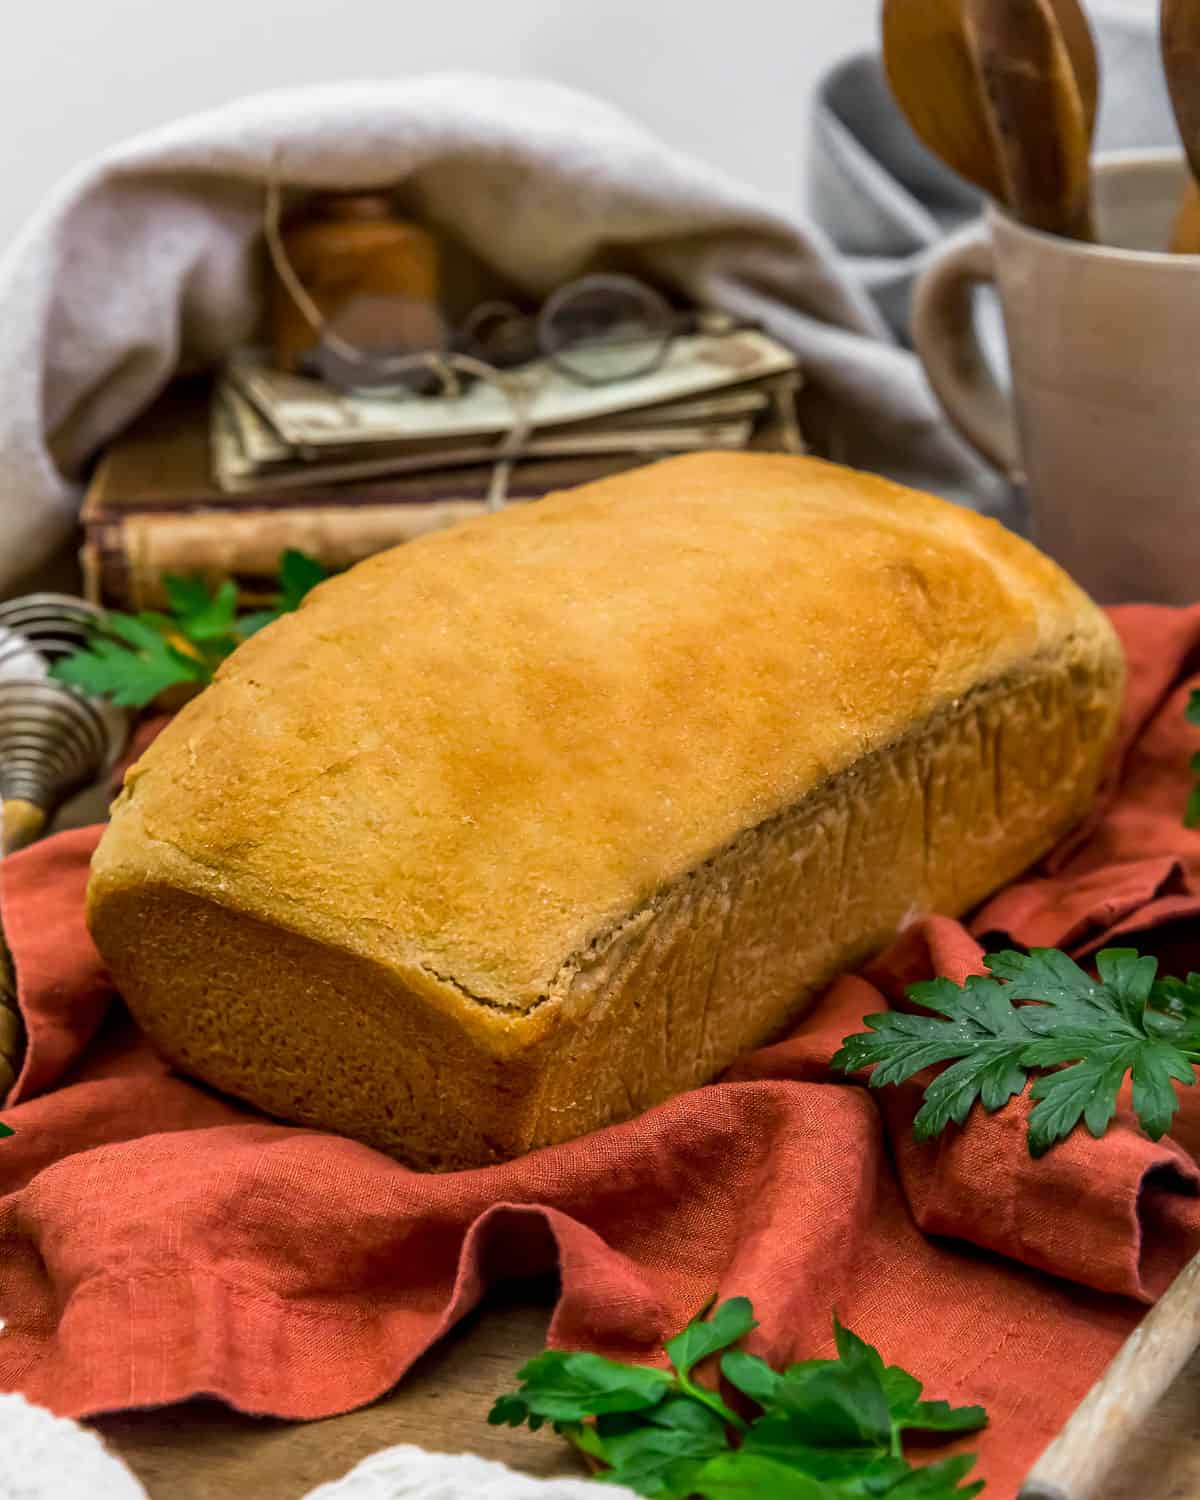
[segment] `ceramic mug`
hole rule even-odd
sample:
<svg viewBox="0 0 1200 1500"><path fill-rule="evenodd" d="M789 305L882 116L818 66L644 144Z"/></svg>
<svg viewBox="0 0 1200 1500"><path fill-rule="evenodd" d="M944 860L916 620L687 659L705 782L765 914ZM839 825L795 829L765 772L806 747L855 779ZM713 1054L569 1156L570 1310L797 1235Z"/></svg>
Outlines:
<svg viewBox="0 0 1200 1500"><path fill-rule="evenodd" d="M913 309L914 340L934 391L957 431L1028 494L1031 537L1102 603L1134 600L1188 604L1200 596L1200 256L1164 253L1187 179L1182 160L1172 152L1127 152L1098 159L1093 196L1100 244L1083 244L1027 228L993 207L983 221L946 242L917 281ZM1011 374L1012 396L1001 387L985 355L972 307L973 288L994 281L1002 308Z"/></svg>

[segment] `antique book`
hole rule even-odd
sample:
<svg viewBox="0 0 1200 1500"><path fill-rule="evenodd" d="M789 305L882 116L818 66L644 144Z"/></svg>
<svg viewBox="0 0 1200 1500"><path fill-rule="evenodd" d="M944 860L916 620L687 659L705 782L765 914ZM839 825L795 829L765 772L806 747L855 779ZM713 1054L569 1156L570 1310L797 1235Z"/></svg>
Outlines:
<svg viewBox="0 0 1200 1500"><path fill-rule="evenodd" d="M288 474L262 475L247 493L223 491L214 474L211 381L177 383L103 454L92 476L83 507L83 567L87 596L95 602L125 609L161 608L165 602L163 579L166 573L201 573L213 584L229 576L237 580L245 607L258 607L272 591L281 552L298 547L332 568L345 567L375 553L482 513L497 490L495 461L339 482L324 473L318 482L293 485ZM798 376L788 373L739 392L739 408L696 408L684 413L691 422L742 421L750 430L742 447L801 453L805 448L794 412ZM639 451L603 451L586 455L533 457L505 466L503 492L507 503L518 503L641 465L648 455Z"/></svg>

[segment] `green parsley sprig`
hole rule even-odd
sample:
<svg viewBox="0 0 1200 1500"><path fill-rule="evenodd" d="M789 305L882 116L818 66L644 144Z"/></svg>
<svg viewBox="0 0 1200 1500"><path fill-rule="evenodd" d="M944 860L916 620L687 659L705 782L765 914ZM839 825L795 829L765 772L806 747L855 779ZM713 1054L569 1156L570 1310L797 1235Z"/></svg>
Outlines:
<svg viewBox="0 0 1200 1500"><path fill-rule="evenodd" d="M295 609L311 589L328 575L321 563L301 552L288 549L281 557L278 594L269 608L241 616L237 614L238 592L233 580L226 580L213 592L201 578L170 575L163 578L170 612L142 611L135 615L110 611L85 648L59 660L51 668L51 676L93 696L105 697L122 706L144 707L169 689L184 685L207 685L222 661L245 640L283 614Z"/></svg>
<svg viewBox="0 0 1200 1500"><path fill-rule="evenodd" d="M750 1301L741 1296L722 1303L707 1321L699 1318L664 1345L673 1370L623 1364L589 1353L547 1350L519 1370L520 1389L497 1399L487 1420L494 1425L541 1427L547 1422L602 1468L596 1477L660 1500L719 1500L768 1495L781 1500L845 1500L886 1495L891 1500L967 1500L983 1488L982 1482L962 1483L976 1459L970 1453L915 1467L903 1454L905 1433L964 1434L987 1425L984 1409L923 1400L921 1383L898 1366L885 1366L879 1352L834 1319L837 1359L804 1361L778 1372L758 1357L732 1347L756 1326ZM723 1350L720 1374L757 1414L741 1417L714 1391L693 1380L695 1365Z"/></svg>
<svg viewBox="0 0 1200 1500"><path fill-rule="evenodd" d="M993 1112L1021 1093L1036 1070L1028 1128L1029 1153L1038 1157L1082 1123L1095 1138L1104 1135L1115 1113L1118 1093L1127 1075L1132 1079L1132 1105L1143 1129L1156 1141L1167 1131L1180 1104L1173 1083L1193 1084L1200 1055L1200 974L1158 980L1156 959L1125 948L1099 952L1095 979L1059 950L1035 948L1028 953L999 952L984 959L992 977L970 976L961 987L945 977L912 985L905 993L933 1016L890 1012L864 1017L869 1031L847 1036L832 1065L848 1073L871 1067L871 1087L902 1083L933 1064L950 1063L927 1087L913 1127L918 1140L929 1140L951 1123L962 1124L977 1101Z"/></svg>

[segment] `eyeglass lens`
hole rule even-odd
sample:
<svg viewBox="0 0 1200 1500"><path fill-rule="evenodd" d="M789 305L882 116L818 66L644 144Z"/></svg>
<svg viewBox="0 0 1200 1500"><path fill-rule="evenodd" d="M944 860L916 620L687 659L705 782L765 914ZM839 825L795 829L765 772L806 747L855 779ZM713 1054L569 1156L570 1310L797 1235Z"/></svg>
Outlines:
<svg viewBox="0 0 1200 1500"><path fill-rule="evenodd" d="M655 369L661 363L671 339L673 323L669 305L655 291L626 276L594 275L566 285L548 299L538 319L538 340L545 355L567 375L586 384L599 384L628 379Z"/></svg>

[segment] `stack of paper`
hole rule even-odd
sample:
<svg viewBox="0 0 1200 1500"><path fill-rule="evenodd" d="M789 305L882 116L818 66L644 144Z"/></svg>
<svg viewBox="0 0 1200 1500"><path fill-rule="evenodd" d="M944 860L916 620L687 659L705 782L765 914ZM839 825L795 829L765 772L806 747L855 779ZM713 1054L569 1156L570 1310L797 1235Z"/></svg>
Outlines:
<svg viewBox="0 0 1200 1500"><path fill-rule="evenodd" d="M547 362L535 362L494 381L472 380L456 395L347 396L313 379L281 373L254 351L234 358L216 388L212 414L213 471L220 489L231 494L253 494L403 475L491 468L499 461L558 460L578 464L580 480L611 470L614 455L644 460L688 451L749 448L765 424L771 428L778 448L803 448L795 422L796 360L782 345L755 330L714 335L699 334L675 339L658 370L607 385L579 385ZM526 435L514 449L514 429Z"/></svg>

